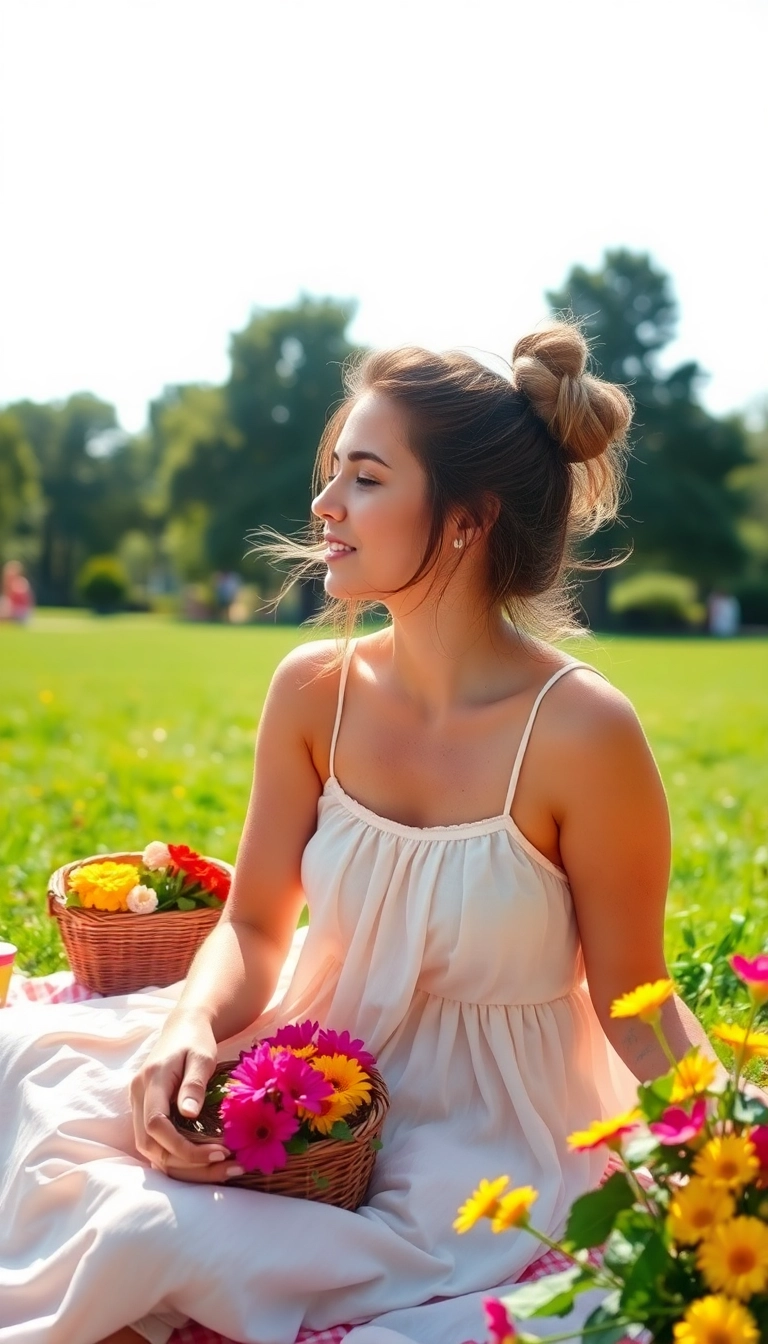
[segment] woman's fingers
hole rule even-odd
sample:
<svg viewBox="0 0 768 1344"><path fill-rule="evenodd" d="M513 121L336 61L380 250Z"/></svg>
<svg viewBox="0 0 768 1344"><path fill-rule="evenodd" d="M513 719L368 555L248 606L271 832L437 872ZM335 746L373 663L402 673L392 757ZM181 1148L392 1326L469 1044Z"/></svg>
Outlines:
<svg viewBox="0 0 768 1344"><path fill-rule="evenodd" d="M243 1169L230 1158L225 1161L211 1164L207 1167L178 1165L174 1163L167 1163L163 1169L165 1174L174 1179L194 1183L213 1183L222 1184L232 1177L243 1174Z"/></svg>

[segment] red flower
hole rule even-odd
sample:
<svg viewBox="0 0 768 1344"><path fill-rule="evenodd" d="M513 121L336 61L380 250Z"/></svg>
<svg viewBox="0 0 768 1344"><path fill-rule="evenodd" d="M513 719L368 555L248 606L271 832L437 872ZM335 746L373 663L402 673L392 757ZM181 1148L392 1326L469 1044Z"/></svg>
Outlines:
<svg viewBox="0 0 768 1344"><path fill-rule="evenodd" d="M168 848L172 863L207 892L222 901L227 898L231 884L231 879L228 873L211 863L198 853L187 846L169 844Z"/></svg>

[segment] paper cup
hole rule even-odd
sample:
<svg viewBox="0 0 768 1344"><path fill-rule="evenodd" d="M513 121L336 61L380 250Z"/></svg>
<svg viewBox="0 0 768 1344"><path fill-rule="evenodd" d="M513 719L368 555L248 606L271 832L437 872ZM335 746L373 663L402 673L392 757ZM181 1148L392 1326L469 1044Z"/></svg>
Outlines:
<svg viewBox="0 0 768 1344"><path fill-rule="evenodd" d="M0 1007L5 1007L17 948L13 944L6 942L0 942Z"/></svg>

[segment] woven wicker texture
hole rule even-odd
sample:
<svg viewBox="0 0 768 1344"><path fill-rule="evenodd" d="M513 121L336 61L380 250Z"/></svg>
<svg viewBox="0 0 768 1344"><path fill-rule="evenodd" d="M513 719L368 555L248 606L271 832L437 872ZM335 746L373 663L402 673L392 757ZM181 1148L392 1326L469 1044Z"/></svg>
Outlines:
<svg viewBox="0 0 768 1344"><path fill-rule="evenodd" d="M372 1084L370 1103L347 1119L354 1140L321 1139L311 1144L305 1153L289 1155L286 1166L268 1175L251 1171L228 1180L226 1184L272 1193L308 1199L354 1211L364 1201L376 1157L373 1141L378 1140L389 1105L389 1096L385 1082L376 1069L368 1069ZM209 1142L222 1137L222 1126L217 1102L208 1102L195 1120L183 1117L174 1108L171 1117L177 1129L194 1142ZM212 1081L222 1077L237 1065L238 1059L221 1063Z"/></svg>
<svg viewBox="0 0 768 1344"><path fill-rule="evenodd" d="M203 907L190 911L172 911L141 914L102 911L81 907L66 907L65 900L69 873L85 864L107 861L141 863L142 852L128 852L95 855L63 865L52 874L48 886L48 912L57 922L68 958L77 982L100 994L109 995L125 994L147 987L163 987L184 978L198 948L218 922L222 910ZM229 864L217 859L209 859L229 875L233 870Z"/></svg>

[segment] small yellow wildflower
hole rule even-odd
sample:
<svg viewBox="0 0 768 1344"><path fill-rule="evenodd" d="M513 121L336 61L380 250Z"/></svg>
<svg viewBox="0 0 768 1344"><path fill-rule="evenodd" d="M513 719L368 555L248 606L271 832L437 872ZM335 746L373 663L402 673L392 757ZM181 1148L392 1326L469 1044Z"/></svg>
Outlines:
<svg viewBox="0 0 768 1344"><path fill-rule="evenodd" d="M756 1176L760 1168L754 1145L744 1136L731 1134L714 1136L699 1152L693 1164L693 1171L704 1180L715 1186L725 1187L737 1193Z"/></svg>
<svg viewBox="0 0 768 1344"><path fill-rule="evenodd" d="M636 1127L642 1117L639 1110L635 1109L604 1121L594 1121L586 1130L574 1132L566 1138L569 1146L577 1151L587 1151L604 1144L610 1149L618 1150L622 1136Z"/></svg>
<svg viewBox="0 0 768 1344"><path fill-rule="evenodd" d="M498 1201L495 1213L492 1218L492 1229L495 1234L517 1226L523 1225L527 1222L529 1209L538 1197L538 1193L532 1186L525 1186L513 1190L501 1196Z"/></svg>
<svg viewBox="0 0 768 1344"><path fill-rule="evenodd" d="M371 1081L357 1061L340 1054L313 1056L312 1067L321 1072L335 1090L330 1100L323 1103L324 1109L322 1114L318 1115L301 1111L315 1132L328 1134L335 1122L351 1114L370 1099Z"/></svg>
<svg viewBox="0 0 768 1344"><path fill-rule="evenodd" d="M171 792L173 797L178 800L183 799L186 795L186 789L184 785L177 784L172 787Z"/></svg>
<svg viewBox="0 0 768 1344"><path fill-rule="evenodd" d="M662 1005L674 994L674 982L669 979L663 979L642 985L613 1001L611 1008L611 1016L620 1018L637 1016L644 1022L649 1024L657 1019Z"/></svg>
<svg viewBox="0 0 768 1344"><path fill-rule="evenodd" d="M127 895L139 881L139 871L134 865L107 860L102 862L85 864L71 872L66 882L69 890L78 894L82 906L113 912L127 910Z"/></svg>
<svg viewBox="0 0 768 1344"><path fill-rule="evenodd" d="M733 1217L735 1210L734 1200L727 1189L716 1187L698 1177L694 1177L677 1191L669 1206L668 1227L675 1240L689 1244L699 1242L716 1225Z"/></svg>
<svg viewBox="0 0 768 1344"><path fill-rule="evenodd" d="M768 1226L757 1217L739 1216L717 1227L700 1245L696 1262L710 1288L740 1299L764 1292L768 1284Z"/></svg>
<svg viewBox="0 0 768 1344"><path fill-rule="evenodd" d="M742 1304L722 1295L712 1295L693 1302L687 1310L682 1320L673 1327L674 1344L758 1344L759 1338L757 1325L753 1316Z"/></svg>
<svg viewBox="0 0 768 1344"><path fill-rule="evenodd" d="M38 698L43 705L48 705L52 703L54 699L54 695L52 691L48 689L44 689L39 692Z"/></svg>
<svg viewBox="0 0 768 1344"><path fill-rule="evenodd" d="M509 1176L502 1176L490 1182L482 1178L478 1187L458 1211L458 1216L452 1225L459 1234L469 1231L483 1217L493 1218L497 1212L499 1198L509 1182Z"/></svg>
<svg viewBox="0 0 768 1344"><path fill-rule="evenodd" d="M717 1061L702 1055L698 1047L694 1047L679 1061L674 1075L673 1088L671 1095L671 1104L677 1104L709 1089L717 1076Z"/></svg>
<svg viewBox="0 0 768 1344"><path fill-rule="evenodd" d="M745 1061L755 1057L768 1056L768 1033L757 1031L746 1032L746 1029L735 1024L724 1024L715 1025L711 1030L711 1034L718 1039L732 1048Z"/></svg>

